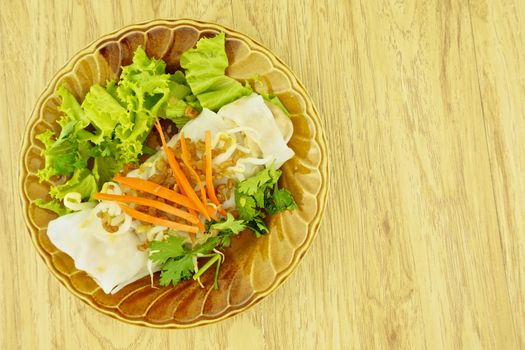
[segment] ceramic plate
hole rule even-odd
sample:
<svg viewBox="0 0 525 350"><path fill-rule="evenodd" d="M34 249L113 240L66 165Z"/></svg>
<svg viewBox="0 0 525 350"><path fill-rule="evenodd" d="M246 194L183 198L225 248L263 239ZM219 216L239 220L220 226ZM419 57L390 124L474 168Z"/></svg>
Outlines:
<svg viewBox="0 0 525 350"><path fill-rule="evenodd" d="M266 48L244 35L219 25L191 20L157 20L143 24L133 25L103 37L76 55L57 73L39 99L28 123L21 152L20 182L24 215L33 243L53 274L76 296L102 313L130 323L159 328L183 328L206 324L227 318L248 308L275 290L294 270L314 239L325 205L328 182L327 152L319 117L313 103L301 84L287 66ZM282 185L291 191L299 206L297 210L272 216L269 223L270 233L256 240L248 231L232 241L232 246L226 250L226 259L220 271L219 290L213 289L213 272L203 276L204 289L192 281L183 282L175 286L151 288L149 276L131 284L114 295L106 295L85 272L76 269L72 259L53 245L45 232L48 222L56 216L37 207L33 202L38 198L47 198L50 183L39 183L35 173L45 165L41 152L43 145L34 137L46 129L58 129L57 118L62 114L58 111L59 99L53 93L64 83L80 101L93 84L117 78L122 65L130 64L133 52L140 44L150 56L164 59L170 72L178 69L181 53L194 46L199 38L213 36L219 32L226 32L226 48L230 64L226 74L236 79L251 81L255 73L259 75L270 91L278 96L290 112L295 131L289 145L297 154L283 166ZM155 276L155 285L158 286L158 272Z"/></svg>

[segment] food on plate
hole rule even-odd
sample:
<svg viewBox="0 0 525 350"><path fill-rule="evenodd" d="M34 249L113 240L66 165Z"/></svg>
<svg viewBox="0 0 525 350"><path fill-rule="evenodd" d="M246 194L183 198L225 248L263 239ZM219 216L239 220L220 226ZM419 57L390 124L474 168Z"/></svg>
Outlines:
<svg viewBox="0 0 525 350"><path fill-rule="evenodd" d="M64 85L56 93L61 99L60 134L48 130L36 136L44 144L45 167L38 172L39 180L51 182L49 198L36 200L37 205L60 215L49 223L47 233L52 243L71 257L77 268L88 273L105 293L115 293L128 284L149 275L153 285L153 273L160 271L159 285L175 285L182 280L191 279L202 285L200 276L214 266L214 286L218 289L218 274L225 257L222 250L229 246L233 237L249 229L257 238L269 232L265 219L271 215L297 207L292 195L278 184L282 165L294 156L294 151L287 145L293 133L293 126L286 109L279 99L265 91L254 92L251 86L227 76L228 59L225 50L225 35L221 33L212 38L203 38L191 49L182 54L180 62L182 70L166 73L166 64L161 60L148 57L142 48L136 48L131 65L123 66L118 80L92 86L81 103Z"/></svg>

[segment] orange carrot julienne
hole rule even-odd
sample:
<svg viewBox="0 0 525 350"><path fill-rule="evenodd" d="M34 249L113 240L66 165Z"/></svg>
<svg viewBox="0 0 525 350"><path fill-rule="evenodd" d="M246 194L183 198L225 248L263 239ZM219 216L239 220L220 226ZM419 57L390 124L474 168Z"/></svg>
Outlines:
<svg viewBox="0 0 525 350"><path fill-rule="evenodd" d="M189 153L187 147L186 140L183 132L180 133L180 137L182 156L183 162L195 178L200 191L202 203L206 206L207 200L206 196L206 192L199 176L196 172L191 166L189 158Z"/></svg>
<svg viewBox="0 0 525 350"><path fill-rule="evenodd" d="M103 193L95 193L95 198L99 200L105 200L121 202L126 203L133 203L148 206L176 216L184 219L194 224L198 224L200 222L196 216L165 203L154 200L141 197L121 195L115 195Z"/></svg>
<svg viewBox="0 0 525 350"><path fill-rule="evenodd" d="M198 227L201 232L205 232L205 228L203 224L199 221L197 224ZM197 216L197 214L195 210L190 208L188 209L191 215ZM184 194L185 194L184 189L181 188L181 192Z"/></svg>
<svg viewBox="0 0 525 350"><path fill-rule="evenodd" d="M123 211L128 215L138 220L153 224L167 227L171 228L175 230L187 232L192 233L197 233L199 229L195 226L192 226L178 223L168 220L152 216L136 210L124 205L120 205Z"/></svg>
<svg viewBox="0 0 525 350"><path fill-rule="evenodd" d="M208 207L207 205L207 210L209 215L215 220L217 221L218 219L215 215L216 210L214 210L214 209L210 204Z"/></svg>
<svg viewBox="0 0 525 350"><path fill-rule="evenodd" d="M224 216L226 216L226 211L222 207L218 199L217 199L213 183L212 162L211 136L211 133L208 129L205 133L205 173L206 187L208 195L210 199L218 208L219 213Z"/></svg>
<svg viewBox="0 0 525 350"><path fill-rule="evenodd" d="M200 231L204 233L205 232L205 228L201 221L199 219L199 223L198 221L197 225ZM196 210L189 209L190 213L191 214L195 216L197 216L196 212L194 211Z"/></svg>
<svg viewBox="0 0 525 350"><path fill-rule="evenodd" d="M174 177L178 180L180 187L193 202L200 212L205 216L207 220L210 220L210 217L204 205L200 200L191 186L188 180L182 171L176 160L174 155L171 149L167 145L161 126L158 119L155 125L160 136L164 151L165 151L169 164L173 172Z"/></svg>
<svg viewBox="0 0 525 350"><path fill-rule="evenodd" d="M186 166L194 177L196 178L198 186L200 190L201 198L203 204L206 208L208 215L212 218L217 221L218 220L213 209L207 205L207 201L206 194L204 187L200 178L196 172L191 166L189 159L189 154L187 149L186 140L182 131L180 137L182 155L183 161Z"/></svg>
<svg viewBox="0 0 525 350"><path fill-rule="evenodd" d="M116 176L113 180L133 189L152 194L188 208L193 209L198 209L191 199L185 196L172 190L153 182L146 180L135 178Z"/></svg>
<svg viewBox="0 0 525 350"><path fill-rule="evenodd" d="M204 233L205 232L205 228L203 224L201 224L203 223L199 221L197 224L197 228L198 227L200 231Z"/></svg>

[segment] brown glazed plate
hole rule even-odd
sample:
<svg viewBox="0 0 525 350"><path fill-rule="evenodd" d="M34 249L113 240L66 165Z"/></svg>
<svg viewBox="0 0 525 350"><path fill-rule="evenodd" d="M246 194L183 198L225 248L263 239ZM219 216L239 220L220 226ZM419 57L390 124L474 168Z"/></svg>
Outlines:
<svg viewBox="0 0 525 350"><path fill-rule="evenodd" d="M287 66L266 48L244 35L220 25L185 19L173 20L157 20L124 28L101 38L73 57L55 76L38 100L27 126L20 157L20 182L24 216L34 245L53 274L76 296L102 313L126 322L155 328L185 328L212 323L232 316L250 307L272 292L289 277L313 241L325 206L328 186L328 156L319 116L310 98L301 84ZM298 204L298 209L272 216L269 222L270 233L258 239L248 232L239 235L225 252L226 258L219 275L219 290L213 289L213 273L203 275L204 289L192 281L181 282L177 286L159 287L157 273L154 279L155 288L151 288L149 276L135 282L112 295L106 295L86 273L75 268L73 260L50 242L46 233L47 224L55 215L36 206L34 202L39 198L47 198L50 183L39 183L36 172L45 165L41 152L43 146L34 136L47 129L58 129L57 119L61 114L58 109L59 100L54 93L62 83L81 101L93 84L117 78L122 65L130 64L133 52L140 44L148 55L164 59L170 72L178 69L181 53L194 46L199 38L213 36L219 32L226 32L226 48L230 64L226 74L236 79L250 82L255 73L259 75L269 90L278 96L290 112L295 131L289 144L296 155L283 166L282 185L291 191Z"/></svg>

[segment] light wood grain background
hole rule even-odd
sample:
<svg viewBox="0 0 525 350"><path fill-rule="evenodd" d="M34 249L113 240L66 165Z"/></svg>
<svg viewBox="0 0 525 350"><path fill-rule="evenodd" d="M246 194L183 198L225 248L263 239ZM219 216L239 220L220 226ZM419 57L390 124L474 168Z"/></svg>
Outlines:
<svg viewBox="0 0 525 350"><path fill-rule="evenodd" d="M525 2L521 0L454 0L242 1L30 1L4 0L0 10L0 167L0 232L0 349L202 349L311 349L386 348L431 349L476 348L525 349ZM331 188L328 205L318 237L292 277L272 295L243 314L214 325L188 330L152 330L125 324L102 315L76 299L52 277L32 246L21 216L17 174L18 154L24 126L38 97L51 77L72 55L102 35L128 24L159 18L187 17L215 22L235 28L262 43L287 62L311 94L321 114L331 152Z"/></svg>

